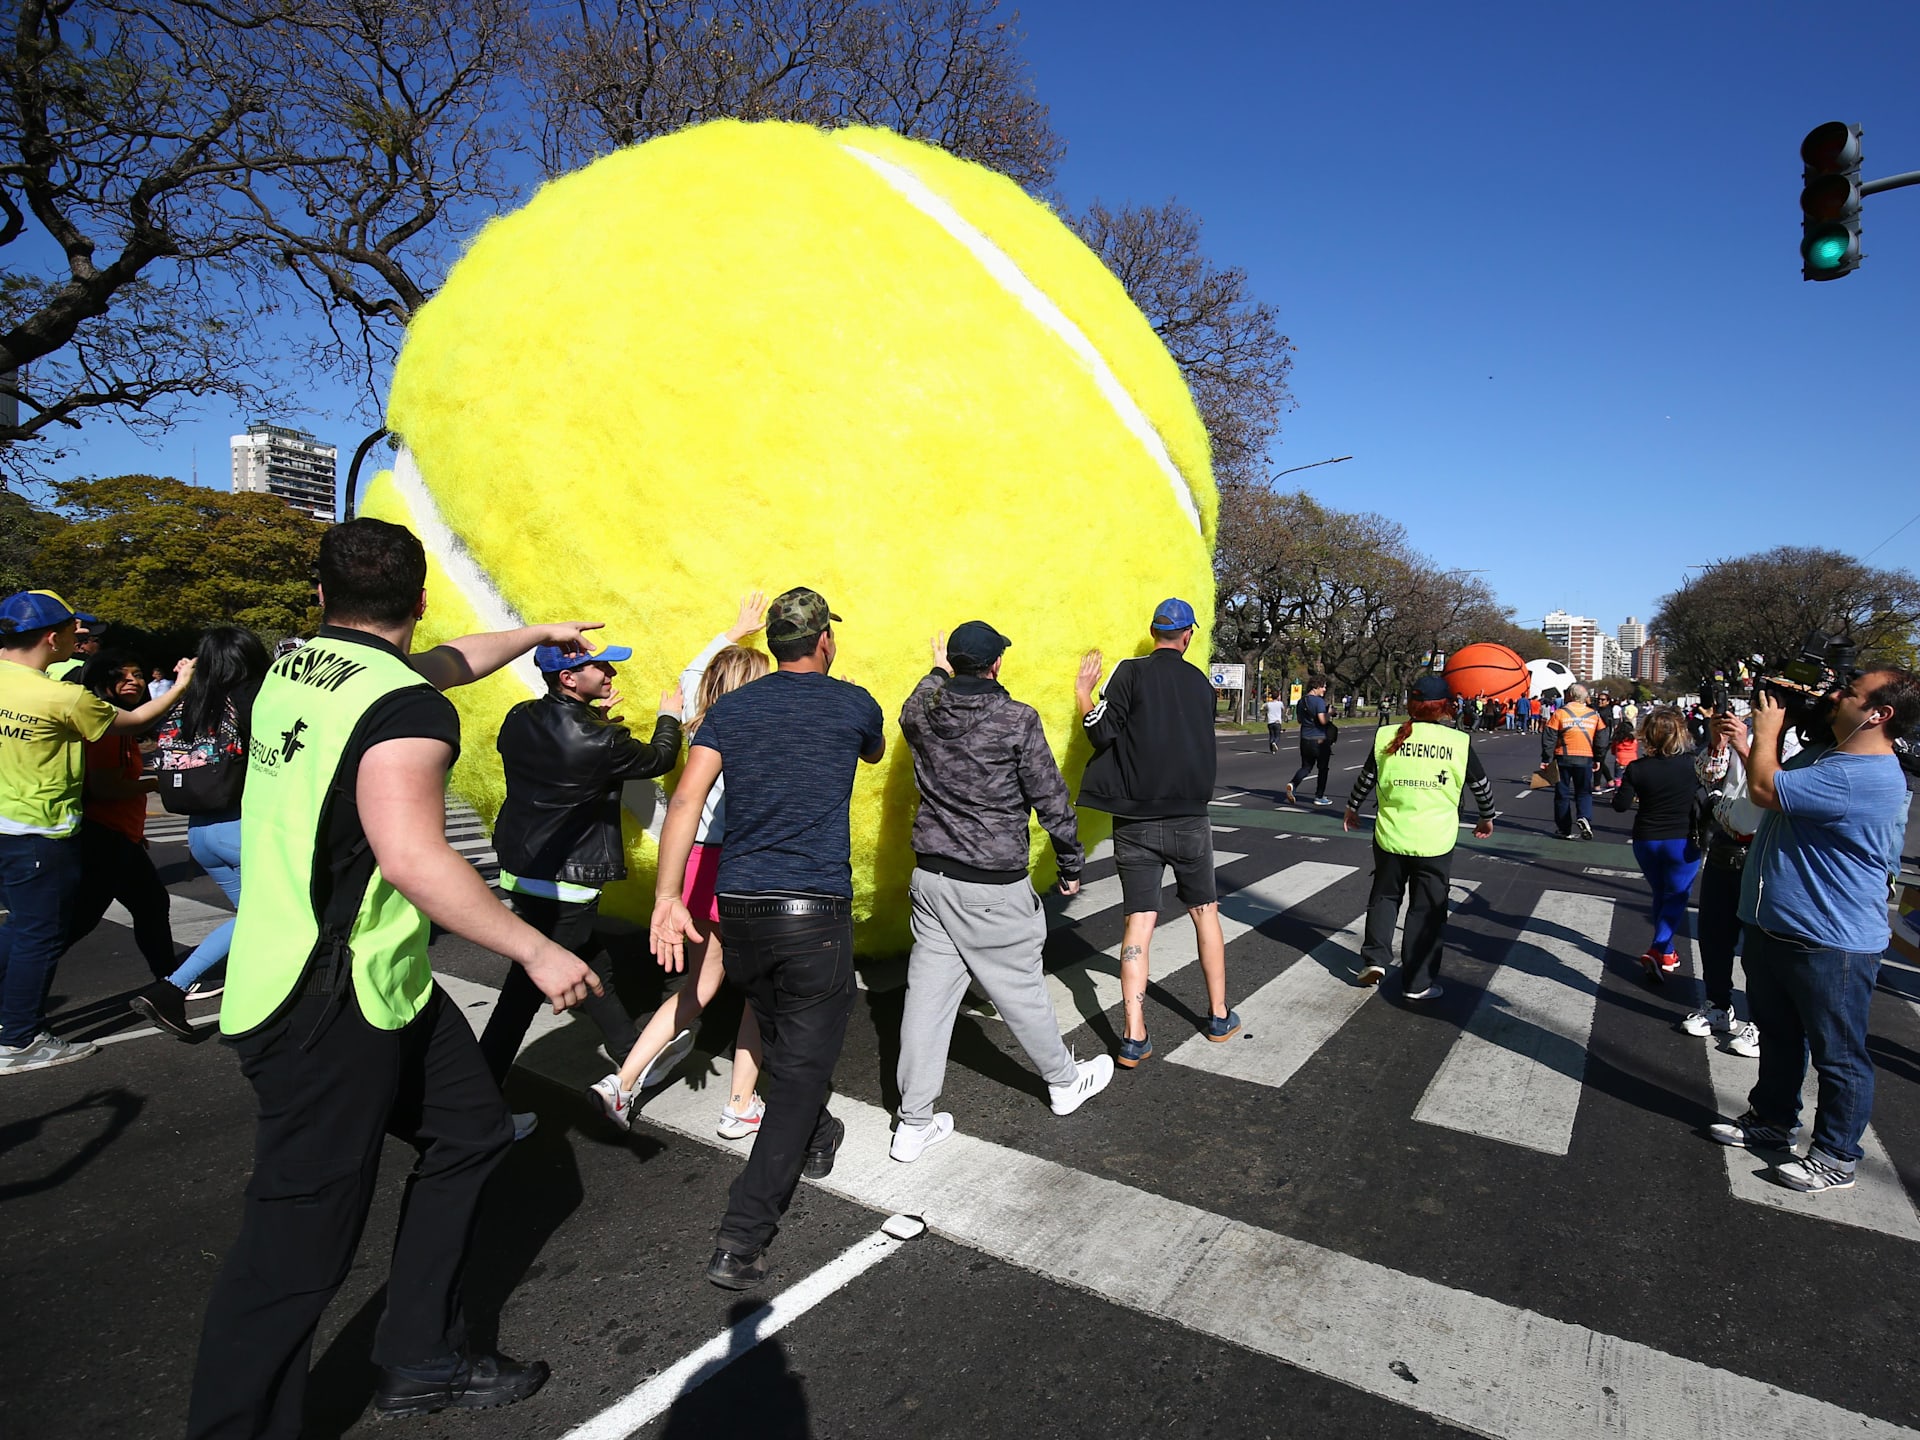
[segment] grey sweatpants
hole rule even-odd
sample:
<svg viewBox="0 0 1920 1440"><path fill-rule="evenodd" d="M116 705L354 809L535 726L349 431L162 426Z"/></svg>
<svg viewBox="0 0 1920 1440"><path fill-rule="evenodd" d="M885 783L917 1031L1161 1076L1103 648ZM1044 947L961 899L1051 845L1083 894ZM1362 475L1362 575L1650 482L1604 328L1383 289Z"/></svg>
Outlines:
<svg viewBox="0 0 1920 1440"><path fill-rule="evenodd" d="M961 881L916 868L911 876L911 924L914 937L903 1015L898 1079L902 1095L899 1117L902 1125L928 1125L943 1086L952 1028L972 975L1049 1085L1073 1081L1078 1069L1061 1036L1041 968L1047 921L1039 897L1026 879L1002 886Z"/></svg>

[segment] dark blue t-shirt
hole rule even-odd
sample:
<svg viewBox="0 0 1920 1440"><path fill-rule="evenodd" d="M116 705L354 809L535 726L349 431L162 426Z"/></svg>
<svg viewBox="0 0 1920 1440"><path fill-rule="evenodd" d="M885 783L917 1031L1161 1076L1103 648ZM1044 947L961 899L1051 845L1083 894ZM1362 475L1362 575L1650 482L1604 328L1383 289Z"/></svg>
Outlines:
<svg viewBox="0 0 1920 1440"><path fill-rule="evenodd" d="M1301 721L1301 739L1324 740L1326 735L1325 727L1329 708L1327 700L1323 697L1309 694L1299 702L1298 710Z"/></svg>
<svg viewBox="0 0 1920 1440"><path fill-rule="evenodd" d="M707 712L691 743L718 751L726 784L726 827L717 882L718 892L740 895L782 890L852 898L848 807L860 755L876 750L883 738L883 713L865 689L818 673L778 671L723 696Z"/></svg>

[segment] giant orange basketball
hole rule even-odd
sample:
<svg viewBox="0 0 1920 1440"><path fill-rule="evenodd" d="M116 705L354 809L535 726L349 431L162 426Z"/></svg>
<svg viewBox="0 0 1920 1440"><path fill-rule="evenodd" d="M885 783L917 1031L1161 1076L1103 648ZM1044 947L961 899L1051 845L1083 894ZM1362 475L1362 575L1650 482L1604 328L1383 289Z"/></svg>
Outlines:
<svg viewBox="0 0 1920 1440"><path fill-rule="evenodd" d="M1476 642L1455 651L1448 659L1443 673L1453 694L1467 698L1481 697L1506 701L1516 699L1529 692L1529 675L1525 663L1518 653L1506 646L1492 642Z"/></svg>

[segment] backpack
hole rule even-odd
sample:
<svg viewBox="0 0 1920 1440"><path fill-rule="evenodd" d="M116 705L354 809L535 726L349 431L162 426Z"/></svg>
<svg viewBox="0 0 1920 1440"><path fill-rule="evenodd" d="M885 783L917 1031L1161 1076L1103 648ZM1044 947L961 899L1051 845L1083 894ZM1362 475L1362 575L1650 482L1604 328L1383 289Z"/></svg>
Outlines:
<svg viewBox="0 0 1920 1440"><path fill-rule="evenodd" d="M234 812L242 805L248 750L238 709L230 703L216 733L187 738L179 733L178 710L159 734L160 766L155 772L162 805L170 813L190 816Z"/></svg>

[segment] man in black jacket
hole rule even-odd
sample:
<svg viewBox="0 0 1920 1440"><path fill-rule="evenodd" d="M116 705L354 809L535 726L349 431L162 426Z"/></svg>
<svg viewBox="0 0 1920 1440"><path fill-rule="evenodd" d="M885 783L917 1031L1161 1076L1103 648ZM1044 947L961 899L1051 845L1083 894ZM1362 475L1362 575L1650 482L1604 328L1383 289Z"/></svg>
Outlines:
<svg viewBox="0 0 1920 1440"><path fill-rule="evenodd" d="M1165 866L1173 866L1177 897L1192 917L1209 1001L1208 1039L1223 1042L1239 1031L1240 1019L1227 1005L1223 934L1219 922L1208 808L1218 765L1213 734L1214 694L1207 675L1184 659L1196 622L1191 606L1172 598L1157 606L1150 628L1155 648L1145 657L1118 663L1098 704L1093 700L1104 660L1099 650L1089 652L1081 663L1075 691L1086 732L1095 750L1082 781L1080 804L1114 816L1114 853L1123 891L1124 929L1120 964L1125 1030L1117 1064L1132 1069L1153 1053L1144 1018L1144 994L1149 976L1149 950L1158 915Z"/></svg>
<svg viewBox="0 0 1920 1440"><path fill-rule="evenodd" d="M913 940L901 1030L899 1123L889 1153L906 1163L953 1133L953 1116L933 1109L942 1089L952 1029L970 977L975 978L1049 1086L1051 1108L1057 1116L1070 1114L1110 1082L1114 1063L1106 1054L1079 1063L1062 1040L1041 970L1047 918L1028 876L1030 811L1052 838L1063 896L1078 893L1083 860L1075 812L1035 708L1017 701L997 682L1009 640L984 621L970 621L934 641L934 667L903 704L899 724L912 753L920 800L912 832L917 864L910 882Z"/></svg>
<svg viewBox="0 0 1920 1440"><path fill-rule="evenodd" d="M512 909L538 931L585 959L596 951L594 936L601 886L626 877L619 794L625 781L665 775L677 762L681 740L679 687L664 694L651 742L643 744L612 713L621 698L614 689L615 663L631 658L629 647L608 647L596 653L569 653L542 645L533 657L548 686L546 695L519 703L504 718L497 741L508 789L492 837L501 866L499 885ZM511 966L480 1044L495 1079L503 1082L543 998L520 966ZM623 1058L637 1037L634 1025L609 985L584 1005L601 1029L611 1054ZM531 1128L524 1116L515 1116L516 1138Z"/></svg>

